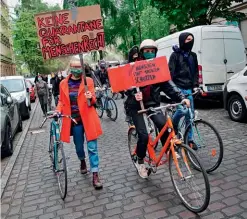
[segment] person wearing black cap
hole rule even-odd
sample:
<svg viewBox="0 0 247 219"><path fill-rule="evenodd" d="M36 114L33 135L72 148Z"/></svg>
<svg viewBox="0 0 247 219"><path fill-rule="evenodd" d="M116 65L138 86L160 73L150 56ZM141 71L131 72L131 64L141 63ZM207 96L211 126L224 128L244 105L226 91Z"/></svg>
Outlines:
<svg viewBox="0 0 247 219"><path fill-rule="evenodd" d="M173 46L173 52L170 57L169 62L169 67L173 82L174 82L181 91L185 95L192 94L193 90L194 89L199 87L198 80L199 76L197 56L192 50L194 42L194 38L193 34L186 32L180 34L179 39L179 46ZM181 106L179 106L176 112L173 117L173 123L175 131L177 133L178 124L181 118L185 115L186 117L186 122L188 126L190 120L189 116L188 109L185 109ZM189 133L189 142L191 145L192 143L194 150L196 146L193 141L192 130ZM190 100L192 112L194 113L194 103L192 95L187 98Z"/></svg>

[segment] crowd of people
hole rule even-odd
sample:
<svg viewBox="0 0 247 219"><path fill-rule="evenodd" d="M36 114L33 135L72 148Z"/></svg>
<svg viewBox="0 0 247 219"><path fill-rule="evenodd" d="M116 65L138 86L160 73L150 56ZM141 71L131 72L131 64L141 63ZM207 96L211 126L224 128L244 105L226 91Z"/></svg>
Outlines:
<svg viewBox="0 0 247 219"><path fill-rule="evenodd" d="M99 166L98 144L97 139L103 133L100 122L94 105L96 101L95 90L95 86L110 86L109 81L106 62L102 60L98 62L99 66L95 71L87 64L85 66L86 81L88 86L88 91L85 90L85 82L83 78L83 71L79 62L71 62L68 76L65 79L60 73L56 73L50 82L52 85L52 93L54 97L56 108L55 115L62 114L70 115L76 120L77 124L71 122L68 118L63 118L61 133L61 140L65 142L70 142L70 135L72 135L80 165L80 173L85 174L88 172L85 160L84 141L86 138L90 165L93 176L93 185L97 190L103 187L98 174ZM143 116L137 112L141 109L139 102L143 100L144 108L160 106L160 92L163 91L175 102L183 102L187 107L191 106L193 111L193 97L185 98L185 94L191 94L194 88L198 87L198 66L196 54L191 51L194 43L194 36L190 33L182 33L179 38L179 46L174 46L174 51L169 60L169 67L172 80L157 84L141 87L139 92L135 89L131 89L121 92L122 98L127 97L124 104L125 110L128 116L130 116L136 128L138 136L137 149L137 158L135 163L140 177L147 178L147 170L143 160L146 154L148 139L148 134ZM145 39L140 46L135 46L129 50L128 62L133 62L155 58L157 54L157 47L154 41L150 39ZM47 111L47 106L48 88L46 78L41 76L37 76L36 86L42 109L45 117ZM150 117L158 129L161 130L166 122L165 116L161 113L154 115ZM178 123L182 116L187 114L186 109L179 106L173 118L175 133L177 128ZM169 133L167 132L162 136L161 140L164 145ZM86 104L89 99L90 105ZM190 138L191 144L194 141Z"/></svg>

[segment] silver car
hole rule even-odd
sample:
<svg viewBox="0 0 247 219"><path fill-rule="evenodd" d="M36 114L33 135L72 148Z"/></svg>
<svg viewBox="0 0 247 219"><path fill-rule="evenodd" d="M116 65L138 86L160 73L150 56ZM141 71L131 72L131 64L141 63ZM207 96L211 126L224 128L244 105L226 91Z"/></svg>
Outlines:
<svg viewBox="0 0 247 219"><path fill-rule="evenodd" d="M7 76L5 77L0 77L1 81L0 83L6 87L10 93L13 98L17 99L19 105L22 118L23 119L29 119L30 116L31 106L30 96L29 89L23 76Z"/></svg>
<svg viewBox="0 0 247 219"><path fill-rule="evenodd" d="M13 138L16 132L18 131L22 131L22 122L21 115L19 109L19 105L16 99L12 98L10 94L6 88L2 85L0 83L0 91L1 89L0 96L0 110L1 118L0 116L1 126L1 149L2 155L10 156L13 152Z"/></svg>

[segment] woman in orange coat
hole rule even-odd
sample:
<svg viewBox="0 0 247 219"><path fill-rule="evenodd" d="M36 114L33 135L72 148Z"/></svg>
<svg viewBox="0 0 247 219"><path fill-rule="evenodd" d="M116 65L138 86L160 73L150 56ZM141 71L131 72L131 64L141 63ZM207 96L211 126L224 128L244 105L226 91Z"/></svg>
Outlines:
<svg viewBox="0 0 247 219"><path fill-rule="evenodd" d="M70 136L72 133L74 142L76 148L76 152L78 157L81 162L80 170L82 174L87 174L87 168L85 160L84 143L84 134L87 141L87 145L91 170L93 174L93 186L97 189L101 189L102 187L98 174L99 159L97 145L97 139L102 133L101 124L94 106L96 99L94 91L94 83L91 78L87 78L88 91L85 90L84 81L82 77L82 71L80 63L76 62L70 63L70 73L60 84L60 96L58 105L56 111L63 114L72 116L76 120L77 124L73 123L69 118L63 118L62 122L61 137L61 141L70 143ZM88 98L90 101L90 106L88 106L87 102Z"/></svg>

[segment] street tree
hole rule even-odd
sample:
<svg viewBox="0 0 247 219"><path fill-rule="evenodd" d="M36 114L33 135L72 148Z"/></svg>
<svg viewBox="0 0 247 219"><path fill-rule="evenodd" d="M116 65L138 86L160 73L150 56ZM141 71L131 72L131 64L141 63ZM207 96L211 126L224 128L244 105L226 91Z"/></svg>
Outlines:
<svg viewBox="0 0 247 219"><path fill-rule="evenodd" d="M213 18L218 17L225 18L230 21L238 21L244 18L246 16L242 13L229 10L229 7L235 2L243 2L243 0L164 0L154 0L152 4L156 7L163 13L165 13L170 23L175 25L177 28L179 30L199 25L208 25L212 23Z"/></svg>

